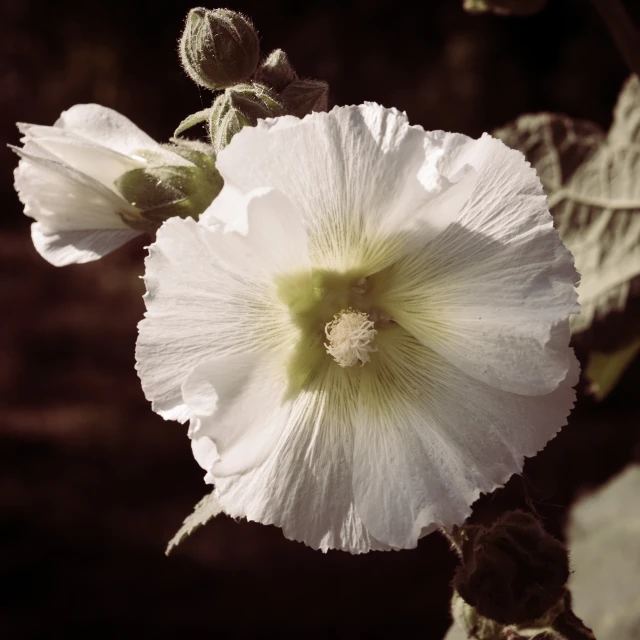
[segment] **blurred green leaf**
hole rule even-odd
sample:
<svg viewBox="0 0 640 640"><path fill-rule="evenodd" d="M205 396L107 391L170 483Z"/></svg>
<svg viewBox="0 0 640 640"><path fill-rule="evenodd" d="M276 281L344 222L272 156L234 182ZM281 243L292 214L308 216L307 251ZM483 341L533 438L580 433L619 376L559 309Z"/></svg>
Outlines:
<svg viewBox="0 0 640 640"><path fill-rule="evenodd" d="M536 13L546 6L548 0L463 0L463 8L470 13L481 13L492 12L501 15L511 15L528 16Z"/></svg>
<svg viewBox="0 0 640 640"><path fill-rule="evenodd" d="M197 529L205 524L214 517L223 512L222 508L214 496L214 491L203 498L195 507L193 513L186 518L182 526L168 544L166 551L167 556L171 553L175 547L181 543L184 539L190 535Z"/></svg>
<svg viewBox="0 0 640 640"><path fill-rule="evenodd" d="M636 464L629 467L596 492L579 500L572 508L568 530L568 540L574 570L569 583L573 596L573 610L592 628L597 640L637 640L640 636L640 467Z"/></svg>
<svg viewBox="0 0 640 640"><path fill-rule="evenodd" d="M640 339L636 339L630 344L613 353L606 353L595 351L590 353L588 363L585 370L585 374L590 383L588 391L599 401L603 400L613 389L640 351Z"/></svg>

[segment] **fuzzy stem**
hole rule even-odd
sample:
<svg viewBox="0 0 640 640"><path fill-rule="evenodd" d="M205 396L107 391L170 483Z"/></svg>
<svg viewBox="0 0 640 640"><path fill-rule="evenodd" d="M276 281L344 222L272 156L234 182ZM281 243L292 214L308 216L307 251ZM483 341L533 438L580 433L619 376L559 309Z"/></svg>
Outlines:
<svg viewBox="0 0 640 640"><path fill-rule="evenodd" d="M451 548L455 551L459 558L462 558L462 543L464 538L462 536L460 527L454 527L450 533L446 528L441 526L439 530L442 534L448 541L450 544Z"/></svg>
<svg viewBox="0 0 640 640"><path fill-rule="evenodd" d="M640 31L634 25L621 0L591 0L611 34L625 62L633 73L640 75Z"/></svg>

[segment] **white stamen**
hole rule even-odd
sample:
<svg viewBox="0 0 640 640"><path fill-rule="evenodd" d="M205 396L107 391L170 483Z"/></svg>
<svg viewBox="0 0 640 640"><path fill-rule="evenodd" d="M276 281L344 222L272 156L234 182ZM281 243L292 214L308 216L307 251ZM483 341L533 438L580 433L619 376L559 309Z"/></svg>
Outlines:
<svg viewBox="0 0 640 640"><path fill-rule="evenodd" d="M374 323L367 314L349 308L335 315L333 320L325 325L325 333L329 343L324 345L327 351L341 367L353 366L359 362L363 365L370 360L370 353L378 350L372 343L377 332L374 328Z"/></svg>

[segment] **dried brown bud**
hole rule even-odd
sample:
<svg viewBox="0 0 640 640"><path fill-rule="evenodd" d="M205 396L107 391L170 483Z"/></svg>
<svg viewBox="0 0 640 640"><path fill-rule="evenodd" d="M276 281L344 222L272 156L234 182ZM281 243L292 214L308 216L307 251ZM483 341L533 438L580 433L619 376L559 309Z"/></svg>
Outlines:
<svg viewBox="0 0 640 640"><path fill-rule="evenodd" d="M569 565L567 551L562 543L547 533L533 516L524 512L514 511L504 515L489 528L470 526L465 527L467 538L462 545L462 561L456 572L453 583L454 588L467 603L474 607L479 615L506 625L532 623L553 608L565 596L565 587L569 574Z"/></svg>

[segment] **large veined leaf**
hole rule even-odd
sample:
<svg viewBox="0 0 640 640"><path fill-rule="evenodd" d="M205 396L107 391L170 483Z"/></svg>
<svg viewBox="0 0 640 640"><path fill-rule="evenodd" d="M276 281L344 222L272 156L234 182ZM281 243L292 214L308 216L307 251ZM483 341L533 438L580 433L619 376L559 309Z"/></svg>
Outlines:
<svg viewBox="0 0 640 640"><path fill-rule="evenodd" d="M631 291L638 288L640 272L640 79L633 75L624 86L614 112L614 121L608 135L594 124L555 114L525 115L495 132L506 144L523 152L537 171L544 186L557 227L565 243L574 255L582 279L578 289L582 312L572 318L572 333L579 333L589 329L594 321L606 317L611 311L624 311Z"/></svg>

